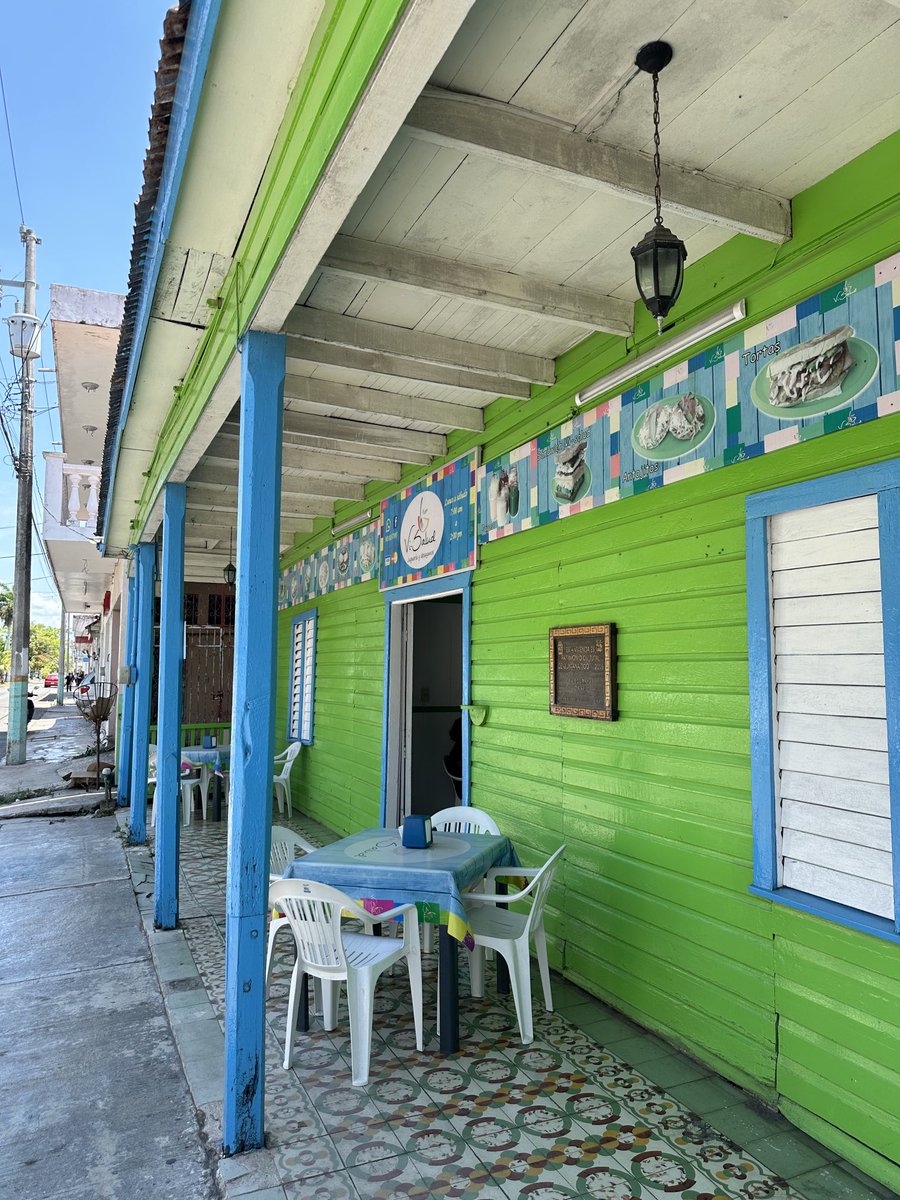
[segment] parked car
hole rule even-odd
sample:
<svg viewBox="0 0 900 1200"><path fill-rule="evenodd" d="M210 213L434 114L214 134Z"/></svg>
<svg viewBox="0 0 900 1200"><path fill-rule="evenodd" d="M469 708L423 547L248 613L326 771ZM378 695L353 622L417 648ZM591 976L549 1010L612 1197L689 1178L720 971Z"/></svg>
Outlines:
<svg viewBox="0 0 900 1200"><path fill-rule="evenodd" d="M59 680L58 672L54 671L47 674L44 678L44 688L57 688Z"/></svg>

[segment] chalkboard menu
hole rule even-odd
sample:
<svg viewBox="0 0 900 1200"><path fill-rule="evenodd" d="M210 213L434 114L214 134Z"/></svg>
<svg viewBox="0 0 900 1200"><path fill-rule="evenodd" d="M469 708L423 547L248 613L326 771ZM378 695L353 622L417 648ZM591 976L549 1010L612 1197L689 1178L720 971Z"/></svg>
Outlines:
<svg viewBox="0 0 900 1200"><path fill-rule="evenodd" d="M614 624L553 628L549 633L550 714L605 720L617 720L615 667L616 655L616 631Z"/></svg>

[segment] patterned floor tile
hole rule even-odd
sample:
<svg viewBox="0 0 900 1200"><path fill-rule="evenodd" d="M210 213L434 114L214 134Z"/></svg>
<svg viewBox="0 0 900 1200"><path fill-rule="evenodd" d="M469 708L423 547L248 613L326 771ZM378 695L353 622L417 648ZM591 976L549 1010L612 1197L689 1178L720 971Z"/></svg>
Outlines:
<svg viewBox="0 0 900 1200"><path fill-rule="evenodd" d="M545 1012L535 984L534 1042L523 1046L510 996L496 994L496 963L487 963L485 996L473 999L468 993L468 955L460 954L460 1053L442 1056L437 1039L437 954L423 956L425 1049L417 1050L407 976L403 969L384 973L376 989L369 1083L353 1088L346 996L341 997L336 1028L328 1032L313 1012L308 1031L293 1031L293 1068L282 1068L293 945L284 935L277 944L266 1008L265 1075L268 1142L289 1200L584 1200L800 1200L785 1183L697 1114L744 1102L744 1094L718 1078L698 1079L689 1061L568 985L560 986L564 1012ZM226 824L198 821L182 832L182 897L195 915L181 923L200 978L220 1021L224 1020ZM289 823L318 845L334 835L296 816Z"/></svg>

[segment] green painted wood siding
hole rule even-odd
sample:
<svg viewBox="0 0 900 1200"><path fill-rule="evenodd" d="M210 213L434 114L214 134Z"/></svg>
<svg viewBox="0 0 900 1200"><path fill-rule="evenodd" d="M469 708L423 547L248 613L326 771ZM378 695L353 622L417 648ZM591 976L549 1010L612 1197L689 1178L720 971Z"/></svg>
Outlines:
<svg viewBox="0 0 900 1200"><path fill-rule="evenodd" d="M744 498L749 493L898 456L900 416L893 416L485 545L473 579L472 701L488 709L487 722L472 729L472 800L510 830L525 862L538 862L564 841L569 846L547 917L552 961L571 978L784 1109L794 1121L900 1193L900 954L896 946L748 894L752 873ZM900 133L794 201L795 239L775 255L746 238L735 238L688 271L689 323L735 296L747 295L750 324L895 251L900 243ZM315 747L303 753L304 773L294 792L303 807L343 832L377 822L380 787L383 603L370 583L319 600ZM611 724L548 715L548 628L608 620L619 625L619 722ZM566 419L576 390L621 361L620 348L596 334L558 360L558 383L524 403L500 399L487 410L483 454L487 459ZM280 702L285 713L290 619L298 609L280 615ZM296 548L285 565L328 539L324 531ZM473 442L457 434L450 449L457 454ZM369 503L386 489L371 488Z"/></svg>
<svg viewBox="0 0 900 1200"><path fill-rule="evenodd" d="M297 614L315 606L318 610L313 745L301 749L292 773L292 803L341 834L380 824L384 604L375 581L331 594L309 605L290 609L279 613L279 673L276 715L276 745L279 750L286 744L287 706L290 665L291 622Z"/></svg>

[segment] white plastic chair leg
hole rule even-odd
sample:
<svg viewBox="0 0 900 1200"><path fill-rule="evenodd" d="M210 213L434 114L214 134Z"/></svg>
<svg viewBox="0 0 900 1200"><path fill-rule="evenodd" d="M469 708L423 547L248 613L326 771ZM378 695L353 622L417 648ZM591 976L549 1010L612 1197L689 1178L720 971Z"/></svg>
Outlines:
<svg viewBox="0 0 900 1200"><path fill-rule="evenodd" d="M210 789L213 779L213 774L207 764L202 764L199 786L200 790L202 818L206 822Z"/></svg>
<svg viewBox="0 0 900 1200"><path fill-rule="evenodd" d="M409 972L410 987L416 1035L416 1046L421 1053L424 1049L423 1014L423 995L421 965L421 960L418 955L410 954L406 960Z"/></svg>
<svg viewBox="0 0 900 1200"><path fill-rule="evenodd" d="M316 997L321 1006L323 1025L326 1031L336 1030L340 995L340 980L323 979L318 981L320 985L320 994ZM348 1004L349 1000L350 985L348 981Z"/></svg>
<svg viewBox="0 0 900 1200"><path fill-rule="evenodd" d="M531 992L530 961L528 946L523 939L509 944L509 954L500 950L508 964L515 1007L523 1045L533 1042L533 1026Z"/></svg>
<svg viewBox="0 0 900 1200"><path fill-rule="evenodd" d="M553 1006L550 975L544 926L540 925L533 930L533 936L542 985L545 1007L548 1012L553 1012Z"/></svg>
<svg viewBox="0 0 900 1200"><path fill-rule="evenodd" d="M374 1008L374 980L369 972L353 970L351 967L348 971L347 986L351 1042L351 1070L353 1086L363 1086L368 1083Z"/></svg>
<svg viewBox="0 0 900 1200"><path fill-rule="evenodd" d="M283 1063L284 1069L289 1069L292 1065L294 1053L294 1041L302 989L306 987L306 977L301 968L299 957L292 972L288 1006L284 1058Z"/></svg>
<svg viewBox="0 0 900 1200"><path fill-rule="evenodd" d="M270 924L267 951L265 977L265 987L267 991L270 985L274 960L274 951L275 941L278 933L282 928L289 927L288 917L272 918Z"/></svg>
<svg viewBox="0 0 900 1200"><path fill-rule="evenodd" d="M278 805L279 814L283 816L284 810L284 801L283 794L279 780L275 780L273 783L275 799Z"/></svg>
<svg viewBox="0 0 900 1200"><path fill-rule="evenodd" d="M476 945L470 952L469 956L470 990L473 998L482 998L484 994L484 950L482 946Z"/></svg>
<svg viewBox="0 0 900 1200"><path fill-rule="evenodd" d="M430 953L432 942L432 928L429 923L423 922L420 928L421 949L423 953Z"/></svg>

